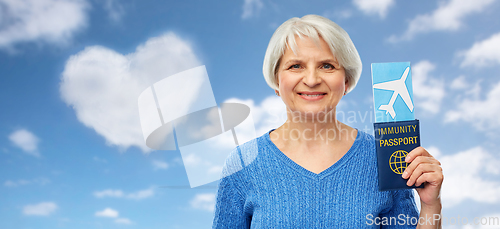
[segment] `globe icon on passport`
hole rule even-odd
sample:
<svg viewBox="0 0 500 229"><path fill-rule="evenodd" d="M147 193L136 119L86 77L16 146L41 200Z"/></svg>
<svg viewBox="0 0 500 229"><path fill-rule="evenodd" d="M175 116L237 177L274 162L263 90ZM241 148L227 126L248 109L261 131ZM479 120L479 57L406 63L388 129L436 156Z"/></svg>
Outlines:
<svg viewBox="0 0 500 229"><path fill-rule="evenodd" d="M409 153L403 150L397 150L399 151L395 151L391 156L389 160L390 167L393 172L397 174L402 174L407 167L407 163L405 161L405 157Z"/></svg>

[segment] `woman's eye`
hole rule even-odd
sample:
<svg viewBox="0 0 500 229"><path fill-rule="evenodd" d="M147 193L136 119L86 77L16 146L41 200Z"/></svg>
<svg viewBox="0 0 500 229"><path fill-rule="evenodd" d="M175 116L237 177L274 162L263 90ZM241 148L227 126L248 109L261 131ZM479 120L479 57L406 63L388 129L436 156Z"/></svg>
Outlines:
<svg viewBox="0 0 500 229"><path fill-rule="evenodd" d="M323 68L326 69L334 69L334 66L330 64L323 64Z"/></svg>
<svg viewBox="0 0 500 229"><path fill-rule="evenodd" d="M300 65L298 64L293 64L295 65L291 65L289 69L296 69L300 68Z"/></svg>

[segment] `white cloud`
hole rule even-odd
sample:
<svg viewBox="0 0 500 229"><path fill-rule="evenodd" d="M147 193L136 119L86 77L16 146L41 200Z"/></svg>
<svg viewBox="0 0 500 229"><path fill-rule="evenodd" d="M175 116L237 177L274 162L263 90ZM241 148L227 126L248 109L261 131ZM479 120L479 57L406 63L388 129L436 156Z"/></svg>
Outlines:
<svg viewBox="0 0 500 229"><path fill-rule="evenodd" d="M92 194L97 198L103 198L107 197L118 198L122 198L138 200L148 198L154 196L154 191L153 187L148 189L140 190L135 192L129 193L128 194L120 190L107 189L102 191L97 191Z"/></svg>
<svg viewBox="0 0 500 229"><path fill-rule="evenodd" d="M123 5L118 1L120 0L104 0L103 5L104 3L104 9L108 12L108 16L112 21L116 22L120 21L123 16L124 16L125 12Z"/></svg>
<svg viewBox="0 0 500 229"><path fill-rule="evenodd" d="M102 163L107 163L107 160L100 158L96 156L94 156L93 159L94 161Z"/></svg>
<svg viewBox="0 0 500 229"><path fill-rule="evenodd" d="M360 10L364 12L366 14L373 15L377 15L381 18L385 18L387 14L389 8L394 5L395 1L393 0L353 0L354 5Z"/></svg>
<svg viewBox="0 0 500 229"><path fill-rule="evenodd" d="M427 150L436 158L441 162L445 179L443 183L441 196L444 208L450 208L468 199L478 202L491 204L496 203L500 203L500 183L498 179L494 180L485 179L485 177L492 176L496 176L500 175L500 169L498 166L499 160L491 153L480 147L476 147L450 155L442 155L436 147L429 147Z"/></svg>
<svg viewBox="0 0 500 229"><path fill-rule="evenodd" d="M263 4L261 0L244 0L243 11L242 16L240 16L244 19L250 18L251 17L258 13L263 7Z"/></svg>
<svg viewBox="0 0 500 229"><path fill-rule="evenodd" d="M117 210L110 208L106 208L104 209L96 212L95 215L96 217L115 218L114 222L117 224L122 224L129 225L134 223L129 219L127 218L117 218L119 217L119 213Z"/></svg>
<svg viewBox="0 0 500 229"><path fill-rule="evenodd" d="M457 100L463 99L463 96L472 96L472 98L479 98L479 95L481 91L481 87L480 84L482 80L480 79L478 80L473 84L467 81L465 76L461 75L453 80L450 85L450 89L461 92L459 93L461 94L456 95Z"/></svg>
<svg viewBox="0 0 500 229"><path fill-rule="evenodd" d="M433 77L429 73L435 69L435 65L430 62L425 60L419 62L412 67L412 77L413 91L415 99L415 104L424 110L433 114L437 114L439 112L442 100L445 95L444 82Z"/></svg>
<svg viewBox="0 0 500 229"><path fill-rule="evenodd" d="M165 162L160 160L154 160L153 159L152 164L155 170L163 169L167 169L169 167L168 163Z"/></svg>
<svg viewBox="0 0 500 229"><path fill-rule="evenodd" d="M8 180L4 182L4 186L9 187L15 187L24 185L35 184L44 185L50 183L50 180L46 178L39 178L31 180L26 180L22 179L15 181Z"/></svg>
<svg viewBox="0 0 500 229"><path fill-rule="evenodd" d="M118 190L106 189L108 190L98 191L97 191L93 193L95 197L100 198L109 197L120 198L124 196L126 196L125 195L122 190Z"/></svg>
<svg viewBox="0 0 500 229"><path fill-rule="evenodd" d="M465 57L461 64L461 67L473 66L476 67L484 67L489 65L500 64L500 33L497 33L486 39L475 43L473 45L470 49L461 52L457 55Z"/></svg>
<svg viewBox="0 0 500 229"><path fill-rule="evenodd" d="M221 174L223 169L223 167L221 166L215 166L211 167L208 171L208 173L217 174Z"/></svg>
<svg viewBox="0 0 500 229"><path fill-rule="evenodd" d="M41 155L38 151L38 143L40 142L39 138L29 131L25 129L21 129L16 131L9 135L9 140L15 145L20 148L25 152L33 156L38 157Z"/></svg>
<svg viewBox="0 0 500 229"><path fill-rule="evenodd" d="M78 120L88 127L94 129L97 133L105 138L108 144L117 146L124 150L131 146L139 147L145 152L149 152L149 148L146 147L139 120L137 100L142 91L156 82L166 77L185 70L201 65L189 43L171 32L158 37L151 38L145 44L138 46L135 52L127 55L121 54L102 46L91 46L70 57L67 62L61 79L60 90L62 99L75 110Z"/></svg>
<svg viewBox="0 0 500 229"><path fill-rule="evenodd" d="M23 185L27 185L31 183L31 181L26 180L22 180L14 181L8 180L4 182L4 186L9 187L15 187Z"/></svg>
<svg viewBox="0 0 500 229"><path fill-rule="evenodd" d="M456 78L455 78L450 85L450 88L452 89L461 90L459 89L464 89L468 87L468 85L465 79L465 76L460 76Z"/></svg>
<svg viewBox="0 0 500 229"><path fill-rule="evenodd" d="M123 224L128 225L132 224L132 221L130 219L126 218L117 218L119 219L115 219L115 223L119 224Z"/></svg>
<svg viewBox="0 0 500 229"><path fill-rule="evenodd" d="M183 161L185 165L189 165L196 166L200 164L202 162L200 157L199 157L194 154L190 154L183 157Z"/></svg>
<svg viewBox="0 0 500 229"><path fill-rule="evenodd" d="M38 204L32 205L27 205L23 207L23 214L26 215L49 216L47 215L49 215L56 211L58 207L54 202L43 202Z"/></svg>
<svg viewBox="0 0 500 229"><path fill-rule="evenodd" d="M111 208L105 208L105 209L101 211L97 211L94 216L101 217L115 218L119 216L119 212Z"/></svg>
<svg viewBox="0 0 500 229"><path fill-rule="evenodd" d="M286 107L281 98L275 95L267 96L258 106L252 99L243 100L236 98L231 98L223 102L226 103L241 103L246 105L250 108L255 127L256 135L260 136L265 133L272 129L278 128L280 126L287 120Z"/></svg>
<svg viewBox="0 0 500 229"><path fill-rule="evenodd" d="M445 117L445 122L452 122L465 121L470 123L477 129L482 131L487 130L496 131L500 126L500 119L497 117L500 112L500 104L497 99L500 98L500 82L497 82L492 88L486 95L484 99L475 96L459 99L455 109L450 111L446 112Z"/></svg>
<svg viewBox="0 0 500 229"><path fill-rule="evenodd" d="M0 48L5 48L20 42L38 41L39 40L56 44L67 43L74 33L87 25L87 12L89 5L86 0L0 0L0 8L2 19L0 22Z"/></svg>
<svg viewBox="0 0 500 229"><path fill-rule="evenodd" d="M206 211L213 212L215 207L215 194L211 193L206 193L202 194L197 194L190 202L191 207L195 208L196 209L204 210Z"/></svg>
<svg viewBox="0 0 500 229"><path fill-rule="evenodd" d="M176 157L172 159L172 162L176 163L180 165L183 165L183 162L181 157Z"/></svg>
<svg viewBox="0 0 500 229"><path fill-rule="evenodd" d="M461 28L465 17L474 13L479 13L481 12L494 2L494 0L477 0L473 1L467 0L448 0L450 1L440 3L438 8L431 13L427 14L419 15L410 21L407 29L401 37L395 36L391 36L388 40L394 42L402 40L409 40L413 39L415 35L433 31L455 31Z"/></svg>
<svg viewBox="0 0 500 229"><path fill-rule="evenodd" d="M149 188L149 189L142 190L132 193L127 194L125 198L138 200L148 198L153 196L154 195L154 191L153 188Z"/></svg>
<svg viewBox="0 0 500 229"><path fill-rule="evenodd" d="M121 214L116 210L111 208L105 208L105 209L101 211L97 211L94 215L98 217L111 218L115 218L114 222L117 224L122 224L129 225L134 223L129 219L127 218L119 218L117 217Z"/></svg>

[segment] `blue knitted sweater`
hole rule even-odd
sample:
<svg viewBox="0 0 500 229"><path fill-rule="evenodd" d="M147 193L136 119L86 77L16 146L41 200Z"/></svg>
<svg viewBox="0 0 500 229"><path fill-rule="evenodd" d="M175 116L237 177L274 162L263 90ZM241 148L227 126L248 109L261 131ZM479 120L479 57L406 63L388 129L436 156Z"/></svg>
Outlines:
<svg viewBox="0 0 500 229"><path fill-rule="evenodd" d="M415 228L418 213L412 189L382 192L378 190L378 177L375 148L375 141L373 137L359 130L355 141L347 153L333 165L320 173L316 174L298 165L279 150L270 139L269 134L272 130L262 136L246 143L233 150L226 160L223 171L223 176L218 186L213 228L398 228Z"/></svg>

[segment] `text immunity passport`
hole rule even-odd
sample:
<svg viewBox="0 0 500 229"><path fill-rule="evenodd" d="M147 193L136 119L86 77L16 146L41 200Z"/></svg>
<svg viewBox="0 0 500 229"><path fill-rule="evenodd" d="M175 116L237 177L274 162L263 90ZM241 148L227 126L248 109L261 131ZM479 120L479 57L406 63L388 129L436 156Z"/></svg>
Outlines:
<svg viewBox="0 0 500 229"><path fill-rule="evenodd" d="M382 191L399 189L416 188L416 186L406 186L407 180L402 178L402 174L408 165L405 161L406 155L412 150L420 145L420 140L419 121L414 118L414 110L413 97L410 62L398 62L396 63L375 63L371 64L372 74L374 99L375 119L374 127L376 143L377 158L379 177L379 189ZM422 183L418 188L423 187Z"/></svg>

